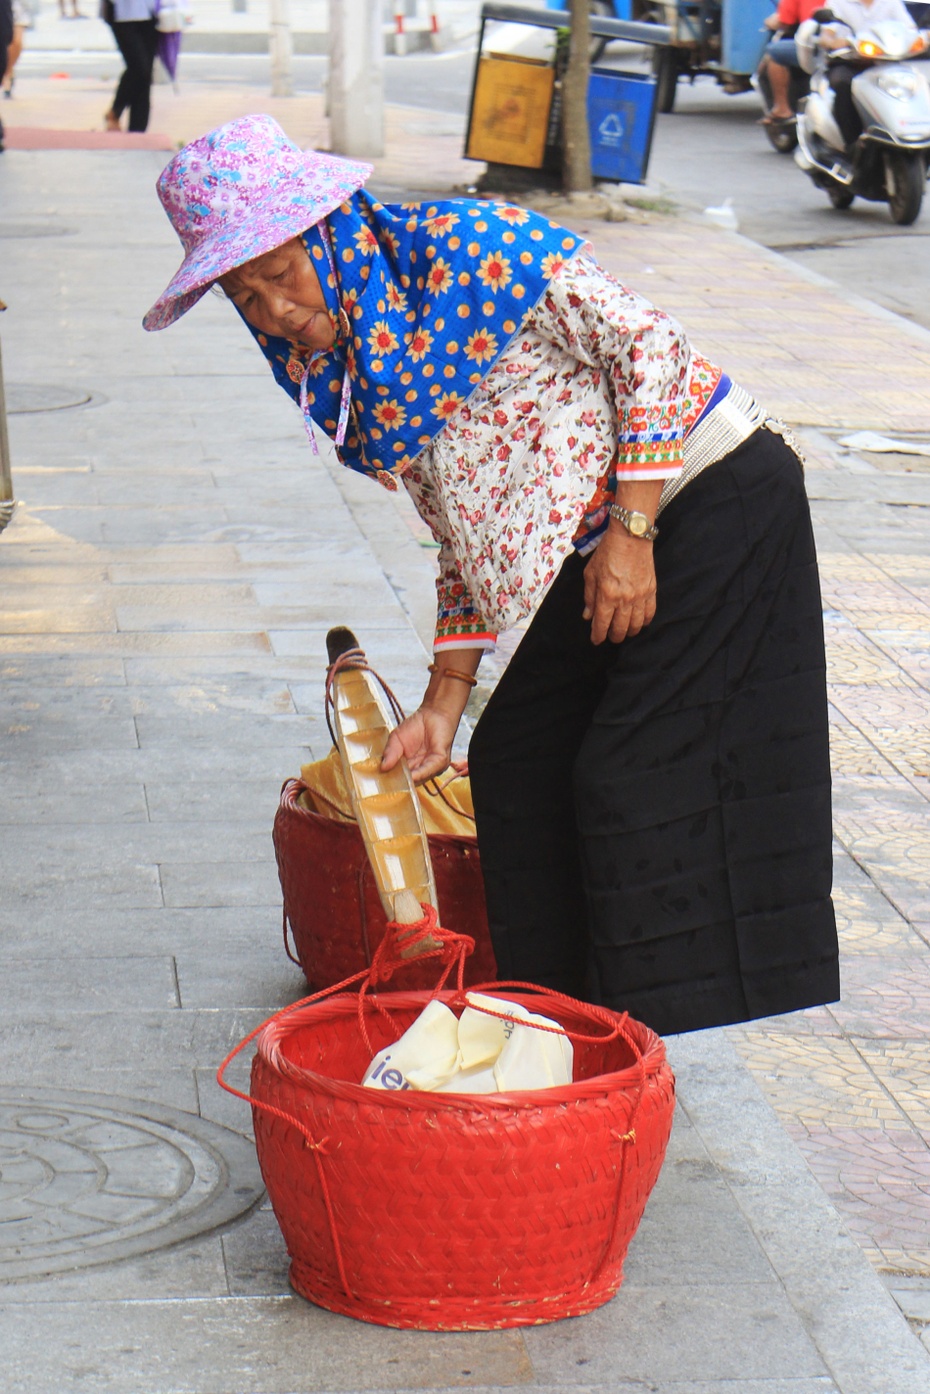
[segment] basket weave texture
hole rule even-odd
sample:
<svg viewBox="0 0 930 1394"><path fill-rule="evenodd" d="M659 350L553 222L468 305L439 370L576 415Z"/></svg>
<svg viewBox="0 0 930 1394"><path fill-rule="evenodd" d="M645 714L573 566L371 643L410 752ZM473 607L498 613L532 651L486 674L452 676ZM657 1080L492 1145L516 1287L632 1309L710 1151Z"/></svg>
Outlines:
<svg viewBox="0 0 930 1394"><path fill-rule="evenodd" d="M575 1082L563 1088L484 1096L375 1091L357 1085L371 1057L359 1031L359 997L345 993L298 1008L268 1022L259 1035L252 1070L253 1119L260 1166L292 1261L289 1278L297 1291L321 1307L383 1325L438 1330L470 1330L531 1325L586 1313L608 1301L620 1286L624 1258L664 1159L674 1109L674 1081L660 1037L639 1022L540 990L505 995L582 1036L621 1029L612 1040L575 1041ZM367 999L363 1018L375 1051L398 1039L435 993L404 991ZM461 993L442 992L441 1001L462 1003Z"/></svg>
<svg viewBox="0 0 930 1394"><path fill-rule="evenodd" d="M307 787L300 779L285 782L273 826L273 838L284 903L285 943L289 956L300 965L311 988L321 989L338 983L370 965L387 929L387 922L358 825L323 816L299 802ZM497 970L489 933L477 841L474 837L433 834L428 835L442 925L475 938L475 951L466 964L465 980L469 985L495 979ZM396 970L395 986L411 990L434 986L436 965L411 962ZM288 924L293 937L296 958L287 941Z"/></svg>

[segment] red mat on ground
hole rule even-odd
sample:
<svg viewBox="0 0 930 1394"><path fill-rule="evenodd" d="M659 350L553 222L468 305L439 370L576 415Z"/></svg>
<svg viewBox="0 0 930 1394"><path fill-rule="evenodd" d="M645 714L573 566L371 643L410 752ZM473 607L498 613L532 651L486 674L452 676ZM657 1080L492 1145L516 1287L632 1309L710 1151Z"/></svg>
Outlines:
<svg viewBox="0 0 930 1394"><path fill-rule="evenodd" d="M145 150L174 151L178 144L167 135L153 132L138 133L66 130L50 128L6 125L4 140L7 150L48 150L69 149L92 150Z"/></svg>

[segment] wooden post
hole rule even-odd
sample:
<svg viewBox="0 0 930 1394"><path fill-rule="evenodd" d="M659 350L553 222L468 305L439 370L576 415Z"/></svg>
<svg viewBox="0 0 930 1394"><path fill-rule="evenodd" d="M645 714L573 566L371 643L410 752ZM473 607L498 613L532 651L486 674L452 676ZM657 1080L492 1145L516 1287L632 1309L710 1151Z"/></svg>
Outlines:
<svg viewBox="0 0 930 1394"><path fill-rule="evenodd" d="M4 529L11 520L15 505L14 503L6 409L2 364L2 355L0 355L0 532ZM0 310L5 308L0 301Z"/></svg>
<svg viewBox="0 0 930 1394"><path fill-rule="evenodd" d="M331 144L333 152L357 159L376 159L384 155L384 112L383 89L384 45L382 0L330 0L330 56L328 86Z"/></svg>
<svg viewBox="0 0 930 1394"><path fill-rule="evenodd" d="M570 0L571 16L570 51L562 86L563 187L566 193L583 192L592 189L591 158L587 113L587 93L590 70L590 0Z"/></svg>

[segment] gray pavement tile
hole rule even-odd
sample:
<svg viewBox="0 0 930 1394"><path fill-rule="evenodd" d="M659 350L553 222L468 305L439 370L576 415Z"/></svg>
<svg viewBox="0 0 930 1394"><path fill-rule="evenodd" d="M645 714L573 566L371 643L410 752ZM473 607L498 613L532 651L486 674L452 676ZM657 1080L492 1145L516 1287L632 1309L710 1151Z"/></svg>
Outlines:
<svg viewBox="0 0 930 1394"><path fill-rule="evenodd" d="M237 763L240 749L245 748L254 752L259 746L263 750L266 768L273 768L280 757L271 753L276 750L301 750L316 734L311 718L293 711L271 714L243 712L225 708L219 712L183 711L172 717L143 714L136 718L135 724L140 746L163 750L175 745L178 750L204 746L227 751L230 764Z"/></svg>
<svg viewBox="0 0 930 1394"><path fill-rule="evenodd" d="M164 903L168 907L227 906L260 906L279 907L281 898L280 885L272 853L267 861L244 863L236 861L163 864L160 869ZM267 836L269 849L272 840Z"/></svg>
<svg viewBox="0 0 930 1394"><path fill-rule="evenodd" d="M212 863L223 857L235 857L244 863L261 862L267 859L269 848L266 834L240 824L234 825L231 830L206 822L192 838L190 827L183 824L129 824L121 833L118 847L113 846L113 833L104 826L73 827L57 826L50 831L40 854L47 856L49 865L88 864L99 867L108 858L111 862L153 864L168 862ZM4 837L3 856L26 861L30 852L35 852L35 836L30 829L19 832L12 830Z"/></svg>
<svg viewBox="0 0 930 1394"><path fill-rule="evenodd" d="M114 632L117 628L115 613L109 605L97 606L90 604L78 606L72 609L53 608L47 611L37 604L28 608L18 609L4 607L4 634L10 636L20 635L91 634Z"/></svg>
<svg viewBox="0 0 930 1394"><path fill-rule="evenodd" d="M294 1296L266 1299L249 1297L185 1302L117 1302L18 1307L0 1323L0 1340L7 1355L7 1394L36 1394L36 1389L61 1389L63 1379L92 1394L126 1394L130 1389L156 1394L293 1394L300 1390L337 1391L435 1389L440 1383L463 1389L477 1385L509 1387L525 1384L530 1370L520 1334L513 1332L431 1335L377 1328L326 1313Z"/></svg>
<svg viewBox="0 0 930 1394"><path fill-rule="evenodd" d="M269 637L261 631L253 633L203 630L177 633L161 632L142 633L90 632L0 635L0 661L7 656L33 653L126 656L161 654L182 656L268 652L271 647Z"/></svg>
<svg viewBox="0 0 930 1394"><path fill-rule="evenodd" d="M101 823L109 825L132 821L144 822L149 818L144 787L141 783L133 784L120 781L100 781L89 787L81 783L65 782L52 777L43 779L34 762L30 760L25 772L6 762L0 762L2 789L0 793L0 825L44 825L48 823L76 824ZM43 767L50 763L43 759ZM48 747L43 746L43 757Z"/></svg>
<svg viewBox="0 0 930 1394"><path fill-rule="evenodd" d="M261 954L264 968L286 962L301 983L300 971L285 958L282 941L280 891L275 905L255 907L135 908L129 916L124 910L97 902L73 906L63 912L47 907L28 907L22 911L0 911L0 939L6 954L25 959L31 952L46 956L62 951L63 945L71 955L99 953L102 945L111 954L162 954L170 956L184 953L186 949L205 954L211 953L224 962L251 961L252 953Z"/></svg>
<svg viewBox="0 0 930 1394"><path fill-rule="evenodd" d="M221 1088L216 1079L216 1072L224 1056L218 1056L214 1065L198 1067L195 1071L199 1100L199 1112L202 1117L250 1138L253 1137L251 1108L249 1104ZM234 1061L225 1073L225 1080L244 1093L249 1093L249 1064L250 1056L247 1049L244 1064L241 1057ZM278 1231L278 1242L282 1251L285 1247ZM231 1041L229 1049L237 1043ZM266 1243L270 1241L266 1233Z"/></svg>
<svg viewBox="0 0 930 1394"><path fill-rule="evenodd" d="M147 690L157 686L180 687L222 685L228 682L234 690L241 686L259 691L266 686L270 689L278 682L283 684L305 680L309 677L310 665L304 660L277 659L268 653L228 655L130 658L119 662L129 686ZM317 664L320 675L321 690L324 659Z"/></svg>
<svg viewBox="0 0 930 1394"><path fill-rule="evenodd" d="M930 1323L930 1281L923 1279L921 1287L908 1288L898 1285L895 1278L889 1280L889 1291L907 1318L911 1321L923 1324Z"/></svg>
<svg viewBox="0 0 930 1394"><path fill-rule="evenodd" d="M289 1258L274 1214L266 1200L265 1204L255 1210L242 1222L225 1233L222 1240L223 1254L229 1293L234 1296L275 1297L289 1295L288 1279Z"/></svg>
<svg viewBox="0 0 930 1394"><path fill-rule="evenodd" d="M748 1223L735 1211L732 1197L719 1173L702 1148L698 1157L676 1157L673 1144L625 1263L624 1289L676 1287L685 1273L690 1282L702 1288L728 1287L734 1283L772 1283L772 1269Z"/></svg>
<svg viewBox="0 0 930 1394"><path fill-rule="evenodd" d="M102 1095L117 1093L157 1105L165 1105L192 1114L199 1114L199 1093L195 1072L188 1061L173 1065L155 1063L157 1056L151 1049L146 1057L127 1062L116 1056L117 1067L108 1053L113 1043L107 1038L107 1051L83 1050L78 1058L69 1038L62 1034L57 1044L59 1049L45 1057L49 1076L40 1075L30 1063L28 1025L23 1024L8 1033L8 1039L17 1043L17 1051L5 1059L0 1082L10 1087L27 1088L39 1081L44 1086L84 1091ZM31 1033L36 1039L40 1032L38 1028ZM209 1119L222 1123L223 1119Z"/></svg>
<svg viewBox="0 0 930 1394"><path fill-rule="evenodd" d="M24 1011L32 1013L36 1002L43 1000L55 1005L56 1010L65 1013L81 1013L105 1011L117 1004L125 1011L179 1007L181 1003L174 962L170 957L130 956L69 957L63 944L64 955L48 959L18 959L4 954L0 959L6 1002L5 1012L12 1018Z"/></svg>
<svg viewBox="0 0 930 1394"><path fill-rule="evenodd" d="M272 821L279 801L280 789L287 772L283 769L271 771L265 778L237 778L233 771L226 780L200 781L194 784L151 781L145 784L145 793L149 819L153 822L220 822L246 822L265 828L269 836ZM299 769L300 753L296 749L292 763L295 775Z"/></svg>
<svg viewBox="0 0 930 1394"><path fill-rule="evenodd" d="M286 958L281 943L274 944L266 934L252 946L237 948L229 954L215 951L205 952L199 944L177 952L177 974L181 1005L187 1009L214 1007L243 1007L260 1009L270 1015L288 1002L306 995L308 989L300 969Z"/></svg>
<svg viewBox="0 0 930 1394"><path fill-rule="evenodd" d="M13 1084L39 1080L45 1085L107 1092L107 1088L136 1097L144 1087L135 1080L181 1077L179 1086L189 1091L190 1072L199 1065L214 1071L227 1053L269 1014L263 1009L237 1008L155 1011L144 1009L125 1011L115 1002L109 1011L74 1013L63 1010L51 999L43 1008L42 1020L36 1020L34 1006L19 1013L5 1012L0 1028L4 1074Z"/></svg>
<svg viewBox="0 0 930 1394"><path fill-rule="evenodd" d="M214 1234L177 1245L168 1250L69 1273L57 1273L42 1279L21 1280L6 1287L5 1302L12 1308L36 1305L99 1303L116 1301L187 1300L228 1295L229 1289L221 1237Z"/></svg>
<svg viewBox="0 0 930 1394"><path fill-rule="evenodd" d="M4 737L3 763L11 762L20 765L36 756L58 749L98 751L103 750L133 750L139 745L133 718L114 715L98 716L80 713L76 702L73 713L44 718L22 709L22 704L4 703L0 715L0 733Z"/></svg>
<svg viewBox="0 0 930 1394"><path fill-rule="evenodd" d="M725 1179L827 1368L843 1394L930 1394L930 1360L833 1208L747 1071L737 1062L732 1045L721 1030L676 1037L669 1046L680 1097L711 1159Z"/></svg>
<svg viewBox="0 0 930 1394"><path fill-rule="evenodd" d="M237 745L234 761L222 741L180 744L172 741L164 745L128 750L89 750L61 748L51 752L38 752L31 759L29 768L38 782L59 779L74 787L118 780L179 782L186 778L192 785L202 779L216 781L234 777L263 778L280 771L282 781L304 757L305 741L295 740L292 745L293 756L272 755L259 743ZM309 732L316 731L319 724L309 717L301 717Z"/></svg>
<svg viewBox="0 0 930 1394"><path fill-rule="evenodd" d="M627 1378L650 1380L739 1380L820 1376L829 1374L802 1322L775 1281L763 1283L720 1285L711 1289L666 1283L660 1288L622 1289L612 1303L587 1317L529 1330L525 1334L527 1351L535 1369L545 1370L546 1377L561 1388L606 1380L619 1368Z"/></svg>
<svg viewBox="0 0 930 1394"><path fill-rule="evenodd" d="M120 687L126 684L123 661L117 658L98 657L86 659L70 655L55 655L36 652L17 655L0 655L0 680L9 691L16 691L20 686L35 683L41 686L52 684L57 688L90 687Z"/></svg>
<svg viewBox="0 0 930 1394"><path fill-rule="evenodd" d="M162 905L163 901L157 866L150 865L127 865L118 848L113 847L101 852L101 862L91 865L76 861L69 851L48 845L48 826L45 835L38 839L33 828L24 829L33 836L25 841L23 857L14 857L7 846L0 847L0 910L30 912L36 905L67 912L78 899L87 903L102 902L124 911L138 907ZM4 836L12 840L12 832Z"/></svg>
<svg viewBox="0 0 930 1394"><path fill-rule="evenodd" d="M192 681L146 685L130 681L130 705L134 715L149 717L213 715L226 712L265 717L295 713L295 709L287 682L254 675L232 674L214 677L203 674Z"/></svg>

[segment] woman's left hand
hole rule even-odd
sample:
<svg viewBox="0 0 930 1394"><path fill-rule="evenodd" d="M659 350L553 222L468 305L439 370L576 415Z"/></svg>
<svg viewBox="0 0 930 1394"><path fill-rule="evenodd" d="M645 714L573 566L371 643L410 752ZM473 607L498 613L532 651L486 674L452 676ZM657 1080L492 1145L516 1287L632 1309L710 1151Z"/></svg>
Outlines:
<svg viewBox="0 0 930 1394"><path fill-rule="evenodd" d="M390 735L381 764L381 769L387 771L394 767L402 757L406 758L411 775L417 785L442 772L450 765L452 748L458 724L454 714L428 706L423 706L402 721Z"/></svg>
<svg viewBox="0 0 930 1394"><path fill-rule="evenodd" d="M591 620L591 642L598 646L606 639L618 643L637 634L653 620L656 610L656 580L652 543L630 535L622 525L612 521L593 555L586 565L584 574L585 620Z"/></svg>

